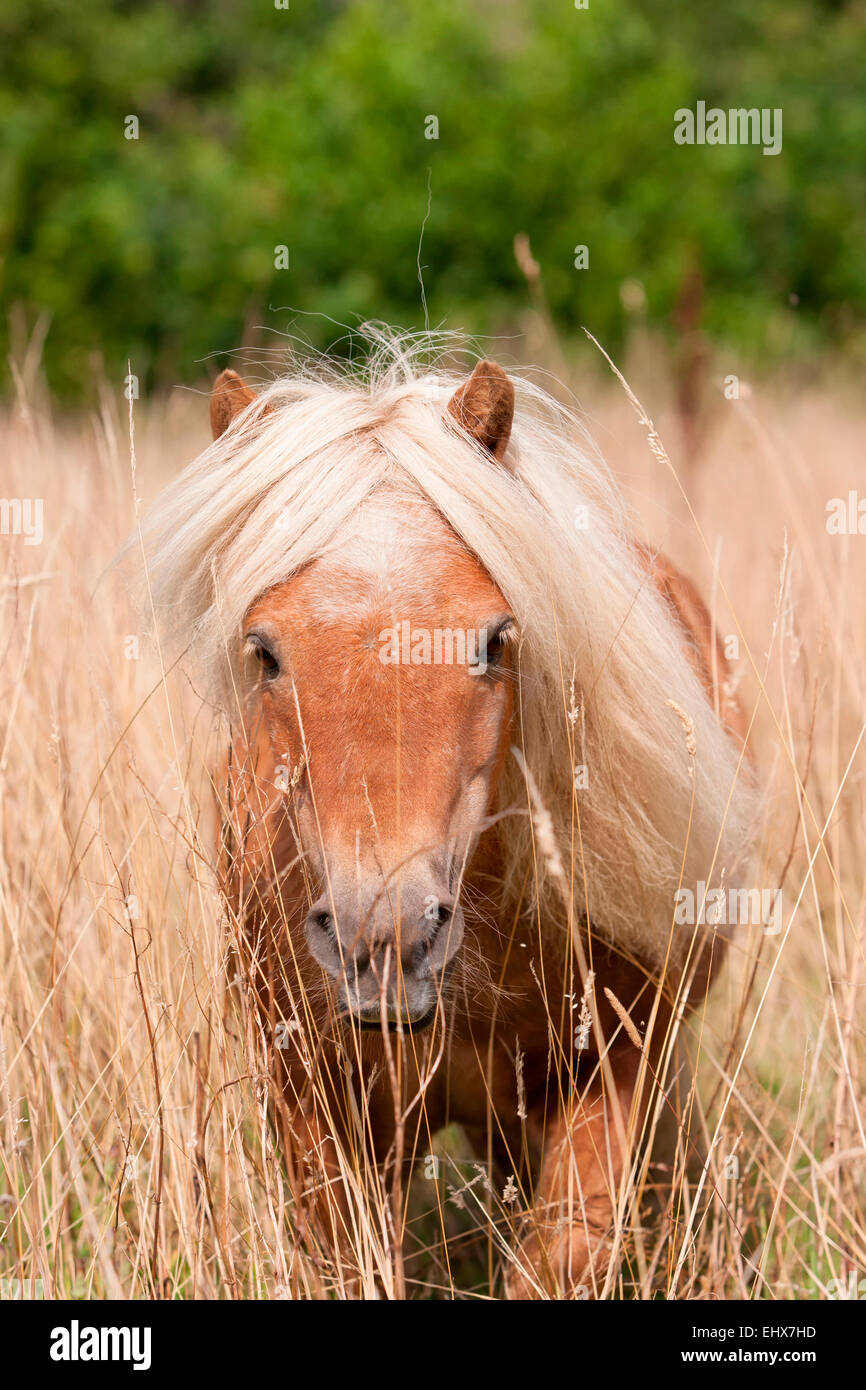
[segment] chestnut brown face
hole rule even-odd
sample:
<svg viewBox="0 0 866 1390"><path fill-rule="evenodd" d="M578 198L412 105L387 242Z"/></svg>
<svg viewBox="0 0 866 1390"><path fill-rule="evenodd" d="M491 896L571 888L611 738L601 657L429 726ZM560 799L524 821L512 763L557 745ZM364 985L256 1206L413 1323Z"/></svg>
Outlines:
<svg viewBox="0 0 866 1390"><path fill-rule="evenodd" d="M350 533L326 555L255 603L245 623L246 675L261 706L275 760L306 767L294 797L301 846L321 891L304 924L307 949L338 984L339 1003L363 1023L379 1028L383 1019L419 1026L433 1019L442 983L462 944L464 926L459 894L462 875L487 814L505 750L512 711L516 626L502 593L429 506L384 496L366 505Z"/></svg>
<svg viewBox="0 0 866 1390"><path fill-rule="evenodd" d="M363 1025L423 1026L434 1018L443 983L463 941L464 923L459 899L462 875L485 821L509 737L516 628L503 594L434 509L416 497L381 492L364 503L350 532L333 542L327 552L283 584L273 587L251 607L244 626L245 664L250 693L262 708L274 762L305 769L292 795L297 835L320 894L306 918L305 935L309 953L337 983L339 1002ZM504 464L512 427L515 391L505 371L492 361L481 361L448 402L445 423L496 464ZM230 369L219 376L210 403L214 437L221 435L256 400L254 392Z"/></svg>

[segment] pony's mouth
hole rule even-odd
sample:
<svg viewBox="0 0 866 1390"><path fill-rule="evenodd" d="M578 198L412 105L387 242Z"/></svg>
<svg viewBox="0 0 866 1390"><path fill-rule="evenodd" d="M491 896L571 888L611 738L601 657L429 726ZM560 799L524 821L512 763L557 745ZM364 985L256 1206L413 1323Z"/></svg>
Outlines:
<svg viewBox="0 0 866 1390"><path fill-rule="evenodd" d="M426 1030L436 1018L439 1002L435 1002L426 1012L416 1018L406 1017L396 1020L387 1019L386 1026L388 1033L406 1032L417 1033ZM380 1016L363 1016L347 1010L342 1015L343 1020L363 1031L382 1033L383 1022Z"/></svg>

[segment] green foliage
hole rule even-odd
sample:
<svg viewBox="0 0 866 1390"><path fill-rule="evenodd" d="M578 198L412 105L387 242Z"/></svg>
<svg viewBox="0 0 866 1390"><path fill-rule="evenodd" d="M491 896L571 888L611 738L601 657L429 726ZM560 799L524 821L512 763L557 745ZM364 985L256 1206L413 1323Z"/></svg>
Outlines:
<svg viewBox="0 0 866 1390"><path fill-rule="evenodd" d="M528 233L555 320L568 333L584 323L614 350L624 335L621 282L634 277L645 286L650 324L667 328L685 277L699 269L705 285L704 329L759 363L847 342L861 329L866 292L864 25L862 6L803 0L732 0L712 9L682 0L593 0L581 11L568 0L409 0L293 0L286 11L265 0L239 7L226 0L81 0L0 0L0 269L4 304L52 314L44 356L51 385L65 398L81 396L98 352L111 379L123 380L127 361L149 386L196 378L202 358L240 346L247 323L301 333L319 346L341 337L340 325L370 318L423 327L416 260L430 177L433 202L421 252L431 323L474 332L511 331L528 292L513 254L514 234ZM677 146L673 112L700 99L711 105L784 109L784 148L775 158L752 146ZM124 119L134 113L141 123L139 140L124 139ZM275 270L275 246L289 246L290 269ZM589 246L589 269L573 268L577 244ZM439 140L425 139L425 118L438 117Z"/></svg>

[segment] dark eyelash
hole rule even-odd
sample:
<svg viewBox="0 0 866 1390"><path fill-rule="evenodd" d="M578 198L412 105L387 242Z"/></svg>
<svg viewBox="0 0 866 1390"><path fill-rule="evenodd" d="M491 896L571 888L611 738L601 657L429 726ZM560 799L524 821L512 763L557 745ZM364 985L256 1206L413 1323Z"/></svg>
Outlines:
<svg viewBox="0 0 866 1390"><path fill-rule="evenodd" d="M514 623L509 619L498 626L493 632L488 635L487 642L487 647L488 651L494 646L501 652L508 643L514 639Z"/></svg>
<svg viewBox="0 0 866 1390"><path fill-rule="evenodd" d="M505 649L514 639L516 635L513 619L507 619L490 632L486 639L485 652L488 666L498 666L501 657Z"/></svg>
<svg viewBox="0 0 866 1390"><path fill-rule="evenodd" d="M280 664L277 658L267 645L256 635L251 634L247 640L252 652L258 661L265 679L272 680L280 674Z"/></svg>

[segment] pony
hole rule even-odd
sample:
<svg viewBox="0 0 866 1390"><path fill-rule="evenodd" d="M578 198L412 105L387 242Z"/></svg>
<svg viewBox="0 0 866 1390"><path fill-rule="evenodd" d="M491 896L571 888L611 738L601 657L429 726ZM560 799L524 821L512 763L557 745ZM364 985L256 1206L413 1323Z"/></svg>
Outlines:
<svg viewBox="0 0 866 1390"><path fill-rule="evenodd" d="M628 1217L628 1174L667 1100L662 1083L679 1020L703 999L724 954L724 932L704 921L675 926L673 904L681 884L720 883L735 870L748 836L750 796L744 722L710 615L692 584L666 558L637 542L615 483L574 413L537 385L484 358L465 378L396 350L371 362L365 377L321 368L278 378L256 391L231 369L217 377L210 401L213 442L155 501L140 531L154 613L196 651L231 725L219 781L221 882L270 1054L274 1106L301 1239L351 1271L360 1189L387 1174L390 1240L400 1246L407 1176L443 1124L459 1123L484 1163L485 1187L506 1182L509 1205L495 1226L507 1297L566 1296L604 1283L599 1273Z"/></svg>

